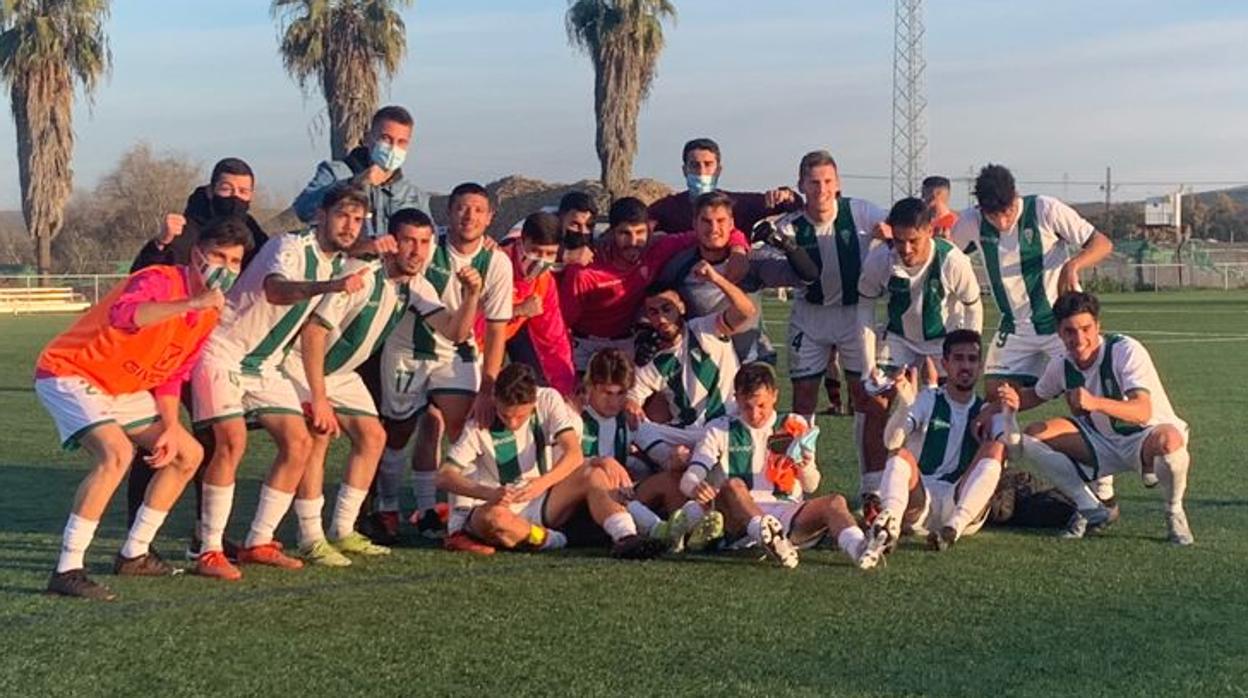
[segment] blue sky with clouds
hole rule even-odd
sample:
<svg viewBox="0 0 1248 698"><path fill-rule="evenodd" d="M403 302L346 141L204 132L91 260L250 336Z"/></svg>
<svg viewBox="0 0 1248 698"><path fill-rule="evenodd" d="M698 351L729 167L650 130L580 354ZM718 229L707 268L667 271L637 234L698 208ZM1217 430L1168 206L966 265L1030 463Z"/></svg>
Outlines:
<svg viewBox="0 0 1248 698"><path fill-rule="evenodd" d="M929 0L926 5L928 171L963 176L988 160L1009 164L1021 180L1099 180L1108 164L1123 181L1248 181L1248 70L1248 4L1204 1L1052 0L1037 4L996 0ZM887 175L890 155L893 3L880 0L676 0L680 19L670 27L654 90L641 115L635 175L679 183L679 146L690 137L709 134L725 151L724 187L744 190L792 182L800 154L815 148L831 149L846 174ZM276 50L276 28L263 0L116 0L108 26L115 66L90 107L76 106L75 186L88 188L136 141L145 140L159 151L180 151L207 167L222 156L241 155L258 171L260 186L282 199L295 194L329 146L316 121L324 109L319 94L302 94L282 69ZM442 191L467 178L487 182L514 172L557 182L596 176L590 63L566 44L561 0L418 0L407 13L408 55L385 100L411 107L417 119L416 144L405 169L426 188ZM19 200L12 121L0 118L0 208L16 208ZM845 191L886 203L888 182L850 178ZM1076 200L1101 198L1095 187L1057 184L1028 187ZM1166 186L1124 186L1115 196L1131 198L1165 190Z"/></svg>

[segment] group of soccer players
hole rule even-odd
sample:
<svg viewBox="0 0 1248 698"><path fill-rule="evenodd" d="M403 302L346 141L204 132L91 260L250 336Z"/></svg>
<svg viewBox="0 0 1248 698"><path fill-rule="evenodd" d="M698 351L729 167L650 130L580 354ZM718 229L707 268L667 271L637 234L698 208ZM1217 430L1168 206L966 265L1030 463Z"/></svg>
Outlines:
<svg viewBox="0 0 1248 698"><path fill-rule="evenodd" d="M1133 471L1163 491L1170 540L1193 542L1182 505L1189 462L1187 425L1175 415L1146 349L1132 338L1102 332L1098 299L1079 290L1080 275L1110 254L1112 243L1066 204L1046 196L1019 196L1009 170L989 164L975 181L976 206L957 214L947 211L948 181L930 177L923 194L883 208L842 194L835 160L824 150L801 157L796 185L759 194L720 191L721 151L709 138L690 141L681 155L688 189L649 205L629 196L611 202L605 230L595 236L596 203L583 192L566 195L556 210L533 212L498 242L486 236L496 210L487 189L469 182L453 188L440 231L424 196L401 171L413 124L402 107L379 111L364 142L343 160L324 162L292 208L307 227L268 238L246 212L255 177L243 161L228 158L142 253L136 271L46 347L38 359L34 386L67 448L84 448L93 466L75 496L49 593L111 600L115 593L86 575L85 554L109 499L130 470L131 525L112 569L121 575L164 576L175 571L150 545L187 483L196 482L198 520L189 552L197 575L236 581L247 564L350 566L352 556L387 555L399 536L401 495L409 472L415 503L409 523L452 550L479 554L605 544L616 558L642 559L689 550L756 548L784 568L798 565L799 551L827 539L861 569L873 569L906 533L924 535L929 549L942 550L980 529L1004 467L1029 463L1074 502L1066 537L1101 531L1118 517L1112 475ZM855 503L837 493L815 496L828 461L815 422L820 384L844 380L850 390L860 481ZM276 448L244 541L225 539L250 427L263 429ZM758 293L764 288L793 288L787 335L792 403L784 413ZM325 458L332 440L343 434L350 449L325 533ZM983 301L968 254L979 254L1002 319L982 350ZM1017 413L1064 395L1072 416L1020 426ZM291 507L298 522L298 550L286 551L273 535Z"/></svg>

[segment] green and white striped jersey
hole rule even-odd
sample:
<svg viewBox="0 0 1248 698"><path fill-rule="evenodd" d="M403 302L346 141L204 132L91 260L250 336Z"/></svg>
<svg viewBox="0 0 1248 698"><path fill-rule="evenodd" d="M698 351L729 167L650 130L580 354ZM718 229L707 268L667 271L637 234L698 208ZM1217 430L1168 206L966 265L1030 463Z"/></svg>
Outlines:
<svg viewBox="0 0 1248 698"><path fill-rule="evenodd" d="M837 199L837 210L832 222L817 227L802 210L781 217L776 224L778 232L791 238L808 253L821 272L819 281L808 286L795 302L817 305L856 305L858 296L858 284L862 266L873 243L873 232L876 226L887 218L887 211L865 200L842 197Z"/></svg>
<svg viewBox="0 0 1248 698"><path fill-rule="evenodd" d="M943 388L927 388L919 392L907 415L906 429L908 433L905 447L917 458L922 477L953 483L957 482L970 465L979 446L969 427L984 405L983 399L975 395L969 403L962 403L950 398Z"/></svg>
<svg viewBox="0 0 1248 698"><path fill-rule="evenodd" d="M613 458L622 465L627 463L632 435L625 416L622 412L614 417L604 417L587 404L580 414L582 451L585 458Z"/></svg>
<svg viewBox="0 0 1248 698"><path fill-rule="evenodd" d="M706 434L693 451L689 467L702 467L712 485L720 486L729 478L739 478L746 484L755 502L764 503L783 501L801 502L804 495L800 477L791 494L778 491L767 475L769 439L779 430L788 414L776 413L774 419L761 428L753 428L737 417L725 417L709 422Z"/></svg>
<svg viewBox="0 0 1248 698"><path fill-rule="evenodd" d="M1008 231L1000 232L984 219L976 207L962 211L950 235L953 242L967 253L979 249L1001 317L1000 330L1001 334L1047 335L1056 333L1056 321L1052 312L1052 304L1057 299L1060 270L1069 258L1083 247L1095 232L1094 227L1069 206L1054 198L1046 196L1028 196L1022 198L1023 206L1018 220Z"/></svg>
<svg viewBox="0 0 1248 698"><path fill-rule="evenodd" d="M513 268L505 254L481 245L473 255L465 256L456 252L445 237L440 237L423 274L448 312L456 313L462 304L462 287L455 275L462 269L470 266L476 268L483 280L483 287L478 309L488 321L510 321L513 311ZM471 339L456 346L413 313L406 313L386 343L386 351L392 351L422 359L451 360L457 352L467 360L476 360L476 343Z"/></svg>
<svg viewBox="0 0 1248 698"><path fill-rule="evenodd" d="M733 383L739 364L731 338L722 333L720 326L720 313L689 319L674 346L658 353L652 361L637 370L635 384L629 392L629 399L641 405L654 393L663 393L667 398L678 426L701 426L712 420L736 411Z"/></svg>
<svg viewBox="0 0 1248 698"><path fill-rule="evenodd" d="M1102 337L1102 344L1094 361L1086 368L1079 368L1074 360L1065 355L1051 359L1034 389L1038 397L1049 400L1077 387L1086 388L1092 395L1124 401L1128 392L1136 390L1149 392L1152 410L1151 417L1144 426L1126 423L1099 412L1079 418L1105 437L1126 436L1137 433L1147 426L1169 424L1185 432L1187 424L1176 415L1147 349L1139 341L1124 335L1111 334Z"/></svg>
<svg viewBox="0 0 1248 698"><path fill-rule="evenodd" d="M934 239L928 259L913 269L906 267L897 253L890 247L880 246L872 250L865 263L859 285L860 296L864 299L877 299L887 296L887 332L897 334L918 345L943 338L949 331L960 328L968 315L964 307L976 305L980 299L980 289L969 259L951 243L942 239ZM980 327L968 327L977 331Z"/></svg>
<svg viewBox="0 0 1248 698"><path fill-rule="evenodd" d="M401 283L388 277L382 262L351 259L344 265L344 275L349 275L363 269L371 269L361 290L351 294L332 294L323 297L314 309L311 321L318 322L329 329L324 369L326 375L347 373L354 370L379 349L408 309L422 319L444 310L432 287L423 276L417 276ZM295 342L290 361L300 361L299 343Z"/></svg>
<svg viewBox="0 0 1248 698"><path fill-rule="evenodd" d="M483 485L494 487L533 480L548 471L558 456L552 448L562 433L578 428L576 416L556 390L538 387L536 409L528 421L518 431L507 430L497 419L489 428L482 428L470 420L460 437L448 450L445 460L459 468L464 475Z"/></svg>
<svg viewBox="0 0 1248 698"><path fill-rule="evenodd" d="M278 368L314 305L313 300L305 300L289 306L270 303L264 291L264 281L272 275L291 281L324 281L339 276L344 260L341 254L324 252L318 244L314 227L301 232L284 234L269 239L230 290L218 325L205 348L206 353L238 364L240 372L250 375L268 375Z"/></svg>

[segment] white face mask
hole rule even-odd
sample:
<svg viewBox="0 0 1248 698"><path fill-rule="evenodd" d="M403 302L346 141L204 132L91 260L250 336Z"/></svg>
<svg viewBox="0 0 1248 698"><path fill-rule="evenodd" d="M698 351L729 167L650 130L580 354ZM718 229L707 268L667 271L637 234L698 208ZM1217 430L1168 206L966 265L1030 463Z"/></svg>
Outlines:
<svg viewBox="0 0 1248 698"><path fill-rule="evenodd" d="M686 182L688 190L692 196L698 196L715 191L717 185L718 175L708 175L686 174Z"/></svg>
<svg viewBox="0 0 1248 698"><path fill-rule="evenodd" d="M536 255L525 253L523 257L523 267L526 278L535 278L543 272L552 269L554 264L550 261Z"/></svg>
<svg viewBox="0 0 1248 698"><path fill-rule="evenodd" d="M372 148L370 154L372 162L387 172L392 172L401 167L405 160L407 151L384 141L378 141Z"/></svg>
<svg viewBox="0 0 1248 698"><path fill-rule="evenodd" d="M206 289L213 290L219 290L223 293L228 292L238 278L238 273L226 265L221 265L213 263L197 252L194 261L195 266L200 275Z"/></svg>

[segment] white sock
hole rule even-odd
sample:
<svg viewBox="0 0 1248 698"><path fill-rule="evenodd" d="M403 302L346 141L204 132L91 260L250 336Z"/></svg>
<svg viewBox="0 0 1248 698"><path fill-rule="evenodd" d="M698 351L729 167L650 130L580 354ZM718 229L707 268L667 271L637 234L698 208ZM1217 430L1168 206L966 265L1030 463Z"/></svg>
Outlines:
<svg viewBox="0 0 1248 698"><path fill-rule="evenodd" d="M905 512L909 498L911 471L911 465L901 457L893 455L887 459L878 486L882 509L896 515L900 515Z"/></svg>
<svg viewBox="0 0 1248 698"><path fill-rule="evenodd" d="M245 542L246 547L254 547L272 542L274 533L281 520L289 509L295 494L274 489L266 485L262 485L258 506Z"/></svg>
<svg viewBox="0 0 1248 698"><path fill-rule="evenodd" d="M147 554L150 548L150 544L169 513L153 509L143 503L139 509L120 553L123 557L133 559Z"/></svg>
<svg viewBox="0 0 1248 698"><path fill-rule="evenodd" d="M1187 484L1187 477L1190 464L1190 454L1185 446L1171 453L1154 457L1154 467L1163 491L1166 513L1179 513L1183 511L1183 501Z"/></svg>
<svg viewBox="0 0 1248 698"><path fill-rule="evenodd" d="M322 522L322 513L324 505L324 496L313 499L307 499L295 498L293 505L298 522L299 536L299 546L309 546L325 538Z"/></svg>
<svg viewBox="0 0 1248 698"><path fill-rule="evenodd" d="M339 540L347 536L354 530L354 526L367 493L366 490L355 488L343 482L339 489L335 504L331 526L331 534L334 540Z"/></svg>
<svg viewBox="0 0 1248 698"><path fill-rule="evenodd" d="M426 472L417 470L413 475L413 491L415 496L417 511L423 512L428 509L432 509L436 504L436 479L437 473L433 471Z"/></svg>
<svg viewBox="0 0 1248 698"><path fill-rule="evenodd" d="M995 492L1002 470L1002 465L999 461L989 458L982 458L974 465L962 484L962 488L953 514L945 525L953 528L958 535L987 507L989 501Z"/></svg>
<svg viewBox="0 0 1248 698"><path fill-rule="evenodd" d="M654 528L663 522L660 517L645 505L636 500L630 500L627 505L627 511L631 515L638 531L646 531L648 535L652 533Z"/></svg>
<svg viewBox="0 0 1248 698"><path fill-rule="evenodd" d="M865 436L866 414L855 410L854 415L853 429L855 450L857 458L859 472L865 474L867 464L867 460L865 448ZM860 489L860 494L865 494L871 490Z"/></svg>
<svg viewBox="0 0 1248 698"><path fill-rule="evenodd" d="M559 531L551 529L546 530L547 535L545 541L538 550L545 550L560 549L566 547L567 541L566 535Z"/></svg>
<svg viewBox="0 0 1248 698"><path fill-rule="evenodd" d="M694 501L689 501L682 505L682 510L684 511L690 526L694 525L698 522L705 516L706 512L702 505Z"/></svg>
<svg viewBox="0 0 1248 698"><path fill-rule="evenodd" d="M754 516L747 522L746 532L748 537L757 543L761 543L761 516Z"/></svg>
<svg viewBox="0 0 1248 698"><path fill-rule="evenodd" d="M1111 500L1115 497L1114 481L1112 475L1107 475L1090 482L1088 485L1093 494L1102 502L1107 502Z"/></svg>
<svg viewBox="0 0 1248 698"><path fill-rule="evenodd" d="M217 486L204 483L202 491L201 509L199 527L199 535L201 543L201 551L223 551L223 536L229 520L236 485Z"/></svg>
<svg viewBox="0 0 1248 698"><path fill-rule="evenodd" d="M376 478L377 482L376 510L380 512L397 512L399 508L400 491L402 484L403 476L408 464L408 460L405 450L386 448L383 452Z"/></svg>
<svg viewBox="0 0 1248 698"><path fill-rule="evenodd" d="M1083 511L1100 508L1101 503L1092 493L1077 471L1077 465L1067 456L1053 449L1041 440L1025 434L1022 438L1024 456L1036 464L1039 470L1075 503L1078 510Z"/></svg>
<svg viewBox="0 0 1248 698"><path fill-rule="evenodd" d="M85 553L93 538L98 522L86 519L71 513L64 529L60 556L55 572L60 573L84 567Z"/></svg>
<svg viewBox="0 0 1248 698"><path fill-rule="evenodd" d="M611 537L613 541L618 541L626 537L637 535L637 528L632 516L626 511L622 511L611 515L606 518L602 525L603 530Z"/></svg>
<svg viewBox="0 0 1248 698"><path fill-rule="evenodd" d="M863 531L855 525L851 525L841 530L837 535L837 543L841 550L852 558L856 559L859 550L865 538Z"/></svg>

